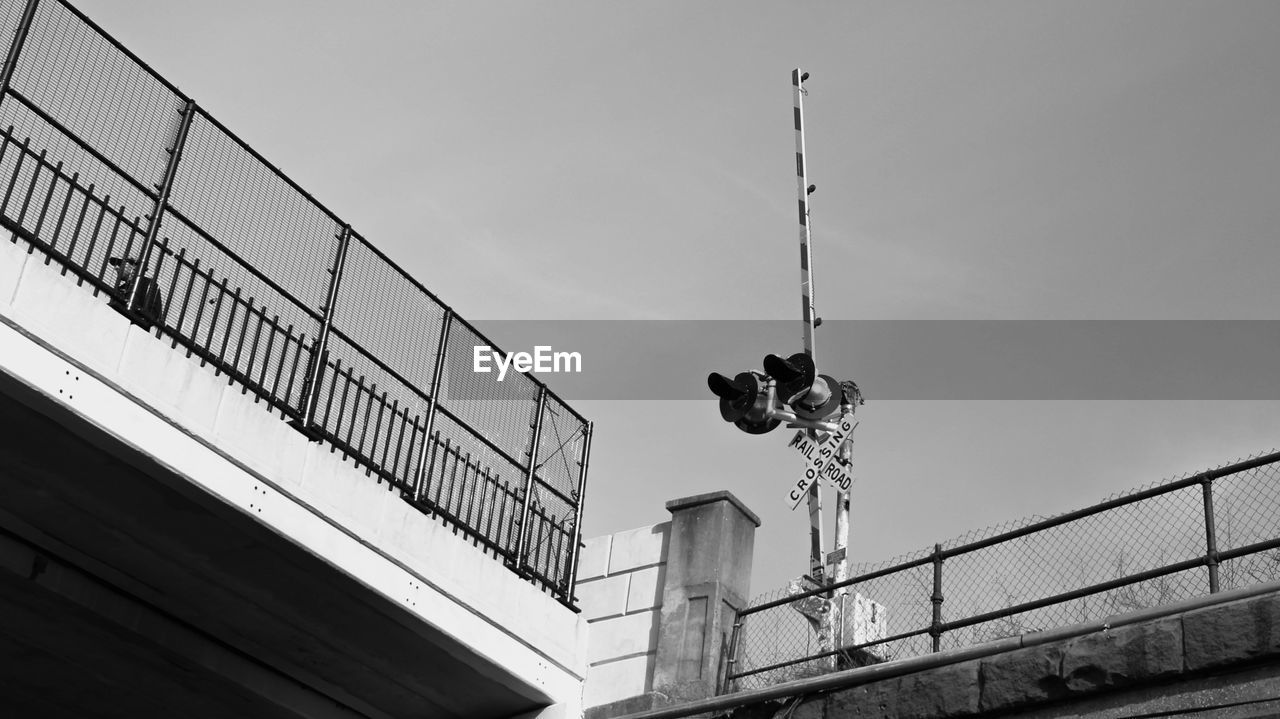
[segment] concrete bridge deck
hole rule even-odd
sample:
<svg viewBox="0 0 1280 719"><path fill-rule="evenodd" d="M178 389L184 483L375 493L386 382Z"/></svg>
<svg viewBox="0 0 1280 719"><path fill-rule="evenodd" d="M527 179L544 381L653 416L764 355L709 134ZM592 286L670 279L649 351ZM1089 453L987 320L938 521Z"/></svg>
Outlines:
<svg viewBox="0 0 1280 719"><path fill-rule="evenodd" d="M573 715L580 708L586 628L580 617L322 445L314 444L200 362L129 323L58 267L7 236L0 239L0 622L0 712L8 716L96 717L177 715L196 717L492 717Z"/></svg>

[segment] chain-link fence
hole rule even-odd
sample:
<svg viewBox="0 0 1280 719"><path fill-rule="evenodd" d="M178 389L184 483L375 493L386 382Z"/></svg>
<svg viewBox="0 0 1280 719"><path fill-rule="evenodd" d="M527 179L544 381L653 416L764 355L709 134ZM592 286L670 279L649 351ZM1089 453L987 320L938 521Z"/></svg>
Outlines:
<svg viewBox="0 0 1280 719"><path fill-rule="evenodd" d="M825 587L793 586L759 597L738 613L724 675L726 692L754 688L847 668L882 663L1103 618L1210 593L1280 579L1280 453L1272 453L1128 492L1081 510L1046 519L1037 517L973 533L879 565L852 568L853 579Z"/></svg>
<svg viewBox="0 0 1280 719"><path fill-rule="evenodd" d="M0 224L131 319L227 376L316 441L325 441L422 510L451 524L571 607L590 438L590 424L530 375L516 373L500 382L495 375L463 371L475 347L492 343L329 210L64 0L0 0L0 40L6 53L0 84Z"/></svg>

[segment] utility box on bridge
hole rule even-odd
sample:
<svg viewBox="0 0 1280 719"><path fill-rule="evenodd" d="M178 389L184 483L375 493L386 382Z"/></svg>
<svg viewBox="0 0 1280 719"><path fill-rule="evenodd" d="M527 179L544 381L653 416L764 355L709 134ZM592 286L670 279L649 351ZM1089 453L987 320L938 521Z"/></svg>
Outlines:
<svg viewBox="0 0 1280 719"><path fill-rule="evenodd" d="M882 640L887 636L887 619L884 605L857 593L842 595L837 601L837 610L841 618L838 624L837 646L848 647Z"/></svg>

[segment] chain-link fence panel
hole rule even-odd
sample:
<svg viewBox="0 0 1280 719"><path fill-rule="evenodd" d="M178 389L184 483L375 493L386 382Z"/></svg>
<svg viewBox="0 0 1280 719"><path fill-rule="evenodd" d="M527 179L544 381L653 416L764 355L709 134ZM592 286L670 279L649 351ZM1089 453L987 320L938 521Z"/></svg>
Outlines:
<svg viewBox="0 0 1280 719"><path fill-rule="evenodd" d="M525 539L526 554L525 558L528 568L552 585L561 586L567 581L568 559L572 541L576 504L550 491L546 484L536 479L533 485L533 496L529 511L529 525Z"/></svg>
<svg viewBox="0 0 1280 719"><path fill-rule="evenodd" d="M314 420L325 435L337 439L356 457L369 460L375 451L387 455L391 450L378 445L373 438L387 439L388 433L398 435L404 429L402 420L392 420L392 416L400 416L425 428L430 402L425 392L408 384L374 355L350 343L344 336L334 333L329 338L326 366L316 390ZM392 473L398 482L411 485L413 470L406 460L392 462L396 467ZM382 469L387 464L380 459L376 465Z"/></svg>
<svg viewBox="0 0 1280 719"><path fill-rule="evenodd" d="M1280 580L1280 548L1273 548L1235 558L1222 561L1219 566L1220 590L1225 591Z"/></svg>
<svg viewBox="0 0 1280 719"><path fill-rule="evenodd" d="M220 126L202 110L192 120L169 200L174 210L209 237L267 277L301 305L318 313L326 301L343 224Z"/></svg>
<svg viewBox="0 0 1280 719"><path fill-rule="evenodd" d="M864 649L864 660L868 663L879 663L916 656L918 648L930 645L931 637L912 633L926 631L932 620L933 565L920 563L914 566L855 583L849 587L850 593L862 599L842 625L845 648L871 644ZM920 562L923 558L923 551L902 559L905 562Z"/></svg>
<svg viewBox="0 0 1280 719"><path fill-rule="evenodd" d="M185 101L166 83L60 1L40 2L12 80L12 87L143 185L160 183L178 130Z"/></svg>
<svg viewBox="0 0 1280 719"><path fill-rule="evenodd" d="M333 317L334 328L352 343L378 359L408 385L429 396L446 309L413 280L383 256L363 238L353 235L349 243Z"/></svg>
<svg viewBox="0 0 1280 719"><path fill-rule="evenodd" d="M1025 611L1006 615L948 630L942 637L941 649L959 648L1104 618L1207 594L1209 585L1207 568L1199 566L1181 571L1128 584L1115 588Z"/></svg>
<svg viewBox="0 0 1280 719"><path fill-rule="evenodd" d="M441 413L436 416L434 442L427 447L426 467L418 500L426 507L462 526L463 531L475 531L504 556L514 557L518 534L518 526L524 495L525 471L481 441L471 429L447 414ZM471 498L475 496L480 482L493 486L491 500L481 521ZM476 469L468 471L458 468L459 461ZM450 461L445 449L452 452L454 460ZM468 519L480 525L468 523Z"/></svg>
<svg viewBox="0 0 1280 719"><path fill-rule="evenodd" d="M326 435L340 439L357 457L363 458L404 490L412 487L418 463L402 446L401 434L407 432L411 423L425 428L430 408L429 394L445 309L358 236L350 236L333 314L333 330L327 346L327 365L317 389L315 420Z"/></svg>
<svg viewBox="0 0 1280 719"><path fill-rule="evenodd" d="M10 0L0 4L0 53L7 52L15 39L21 18L24 13L26 3Z"/></svg>
<svg viewBox="0 0 1280 719"><path fill-rule="evenodd" d="M498 365L509 357L466 323L456 319L451 326L440 393L440 404L458 419L474 429L523 468L527 466L538 404L539 386L531 377L510 367L504 373Z"/></svg>
<svg viewBox="0 0 1280 719"><path fill-rule="evenodd" d="M1212 484L1213 515L1218 550L1225 551L1237 549L1280 536L1280 464L1270 464L1215 479Z"/></svg>
<svg viewBox="0 0 1280 719"><path fill-rule="evenodd" d="M729 673L735 689L751 689L841 669L893 661L929 652L932 640L926 633L932 620L933 565L921 562L921 552L893 563L910 565L880 574L876 569L869 578L849 585L845 591L829 596L824 594L798 599L744 615L737 642L737 655ZM786 588L756 597L749 606L758 607L794 594Z"/></svg>
<svg viewBox="0 0 1280 719"><path fill-rule="evenodd" d="M107 212L139 227L144 235L155 204L154 191L145 191L97 157L85 150L70 137L13 97L7 97L0 104L0 123L15 140L15 147L5 149L4 167L0 168L0 180L15 187L16 197L6 204L7 209L16 198L12 218L16 219L21 207L21 199L30 187L31 173L39 158L44 156L52 167L61 164L61 171L92 196ZM86 259L84 267L106 267L108 242L96 242L97 253ZM22 224L28 230L34 230L34 216L29 211ZM81 250L89 246L85 241ZM29 152L21 152L24 146Z"/></svg>
<svg viewBox="0 0 1280 719"><path fill-rule="evenodd" d="M103 197L95 195L93 186L84 184L77 174L52 160L44 150L36 150L26 138L19 139L6 131L0 141L0 213L8 226L28 238L39 242L54 255L64 258L64 270L74 270L80 281L87 279L93 283L95 291L114 288L117 274L108 261L112 257L126 256L141 245L145 232L141 218L128 216L121 208L110 206Z"/></svg>
<svg viewBox="0 0 1280 719"><path fill-rule="evenodd" d="M255 316L259 322L269 322L269 339L276 349L296 356L299 350L307 353L320 329L320 319L273 282L213 241L186 218L167 211L161 226L161 238L165 246L174 256L174 260L163 265L154 252L148 273L158 274L160 287L169 291L165 299L167 324L179 335L189 340L188 349L198 350L202 358L235 371L253 364L287 370L287 377L279 383L273 376L269 383L279 394L272 396L279 404L296 409L301 406L307 358L302 358L300 370L294 368L296 357L286 362L268 362L237 344L242 341L252 343L252 330L245 323Z"/></svg>
<svg viewBox="0 0 1280 719"><path fill-rule="evenodd" d="M436 480L427 486L424 500L436 513L473 538L476 544L495 556L507 558L513 557L523 492L516 487L502 480L492 468L482 463L479 453L438 434L428 446L429 473Z"/></svg>
<svg viewBox="0 0 1280 719"><path fill-rule="evenodd" d="M296 325L272 311L281 305L266 303L239 287L232 288L216 268L203 266L200 258L189 255L187 246L175 249L167 236L156 242L148 275L157 279L160 293L160 324L167 329L175 347L179 345L228 376L287 416L295 416L309 356L310 341L307 334L315 329L314 321Z"/></svg>
<svg viewBox="0 0 1280 719"><path fill-rule="evenodd" d="M941 629L937 650L953 649L1159 606L1210 593L1212 560L1206 513L1216 526L1218 551L1232 555L1217 566L1221 591L1280 578L1280 463L1272 454L1118 494L1093 507L1056 518L1029 518L974 532L927 550L876 565L854 567L854 578L831 630L835 637L825 641L813 616L814 599L796 600L757 612L745 611L730 671L733 689L753 688L845 667L905 659L935 651L931 629ZM787 594L785 590L758 597L751 606L760 606ZM941 593L934 595L934 571L940 571ZM1207 511L1205 483L1211 483L1212 508ZM937 624L933 615L935 599L939 600ZM818 657L834 649L835 657Z"/></svg>
<svg viewBox="0 0 1280 719"><path fill-rule="evenodd" d="M537 457L537 477L546 486L575 507L580 500L578 494L581 465L586 442L586 424L574 411L556 397L548 393L543 410Z"/></svg>
<svg viewBox="0 0 1280 719"><path fill-rule="evenodd" d="M395 381L381 385L359 372L357 367L345 365L340 356L331 355L319 380L313 420L321 429L321 435L332 442L369 475L374 475L407 492L412 489L420 456L413 449L420 444L419 435L425 432L426 400Z"/></svg>
<svg viewBox="0 0 1280 719"><path fill-rule="evenodd" d="M793 604L789 603L762 610L745 617L736 637L736 659L729 668L731 686L736 690L746 690L832 671L831 661L827 659L808 660L804 659L825 649L809 620L799 612ZM761 595L752 601L751 606L759 606L788 596L787 591L783 589Z"/></svg>
<svg viewBox="0 0 1280 719"><path fill-rule="evenodd" d="M1004 609L1203 556L1205 549L1203 510L1200 487L1196 485L1104 511L959 555L947 557L943 565L944 613L946 620L975 616ZM1046 627L1060 626L1097 617L1082 618L1080 612L1087 604L1057 605L1037 611L1034 619ZM1207 578L1202 590L1208 592Z"/></svg>
<svg viewBox="0 0 1280 719"><path fill-rule="evenodd" d="M57 239L53 221L46 224L51 208L56 216L64 204L70 204L77 182L75 177L66 173L61 162L49 157L43 149L38 151L24 143L6 143L0 156L0 171L6 179L4 196L0 201L0 209L13 226L20 228L30 235L42 237L52 245Z"/></svg>

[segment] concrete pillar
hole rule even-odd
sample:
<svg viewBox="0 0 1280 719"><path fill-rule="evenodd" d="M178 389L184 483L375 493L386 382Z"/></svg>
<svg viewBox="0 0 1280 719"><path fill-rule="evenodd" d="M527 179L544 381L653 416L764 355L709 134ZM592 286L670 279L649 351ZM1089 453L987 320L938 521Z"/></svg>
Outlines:
<svg viewBox="0 0 1280 719"><path fill-rule="evenodd" d="M747 604L756 528L761 524L759 518L730 492L721 491L669 501L666 506L673 516L653 678L653 689L676 703L715 695L722 679L735 612Z"/></svg>

